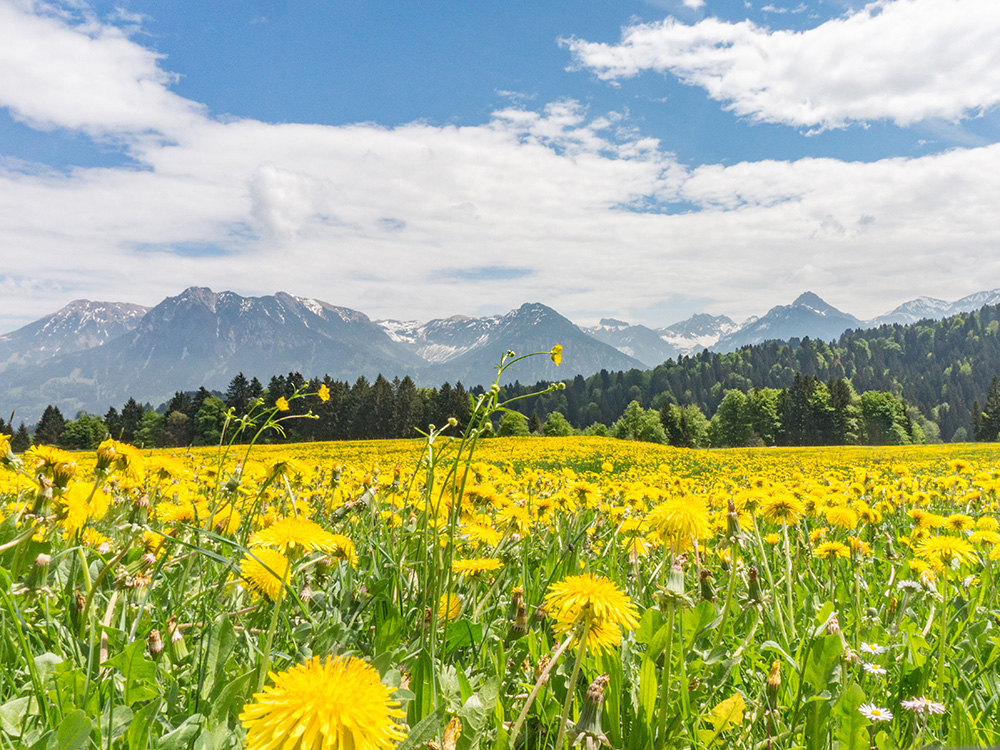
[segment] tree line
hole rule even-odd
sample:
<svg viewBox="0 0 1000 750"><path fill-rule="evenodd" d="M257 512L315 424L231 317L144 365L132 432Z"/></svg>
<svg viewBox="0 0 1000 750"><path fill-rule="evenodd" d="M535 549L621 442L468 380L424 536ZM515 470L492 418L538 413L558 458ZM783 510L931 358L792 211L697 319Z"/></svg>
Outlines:
<svg viewBox="0 0 1000 750"><path fill-rule="evenodd" d="M287 442L414 437L429 424L443 424L453 416L463 428L471 412L470 394L459 381L454 386L447 382L437 388L418 388L409 377L390 381L379 375L373 382L361 376L353 384L328 377L308 379L297 372L272 377L266 387L256 378L247 378L241 373L234 377L225 392L210 391L203 387L193 392L178 392L158 409L130 398L121 408L111 407L103 417L81 412L68 421L56 406L48 405L32 431L22 422L16 431L0 418L0 432L13 433L12 448L21 452L32 444L54 445L70 449L94 448L106 437L148 447L217 445L226 427L227 415L244 416L259 398L258 412L273 408L280 397L288 398L297 391L316 392L325 384L331 393L328 402L315 398L290 400L287 415L295 418L282 421L284 436L273 432L261 437L264 442ZM249 440L250 433L240 437Z"/></svg>
<svg viewBox="0 0 1000 750"><path fill-rule="evenodd" d="M558 411L578 430L597 423L612 425L634 400L644 409L660 410L668 400L680 406L697 407L708 419L715 415L728 391L735 390L747 394L760 391L790 389L798 376L815 378L829 389L843 378L856 393L887 392L906 405L906 413L929 441L959 442L978 438L977 421L994 375L1000 371L1000 306L989 306L938 321L923 320L911 325L890 325L872 329L846 332L833 344L807 338L747 346L733 353L702 352L666 362L650 370L606 371L566 381L566 389L523 401L518 407L544 420L548 413ZM516 383L505 388L507 397L527 395L538 387Z"/></svg>
<svg viewBox="0 0 1000 750"><path fill-rule="evenodd" d="M564 381L566 388L517 402L522 417L511 415L494 426L498 434L603 434L682 445L812 445L858 443L900 444L925 441L998 440L1000 428L1000 305L940 320L846 332L834 343L805 339L748 346L731 353L704 352L668 361L650 370L601 372ZM22 423L16 430L0 418L0 432L10 433L16 450L35 442L75 448L89 448L105 436L149 446L209 445L218 442L229 410L242 415L258 397L267 408L301 388L315 392L323 383L331 390L329 402L294 400L292 413L303 418L286 422L286 435L270 435L266 439L295 441L415 437L416 430L454 417L464 424L470 409L470 398L482 390L446 383L437 388L418 388L412 379L358 378L354 383L293 373L271 377L266 386L255 378L236 375L225 392L180 392L158 408L129 399L120 410L112 406L103 417L82 413L69 420L51 405L33 430ZM544 389L544 382L529 387L516 382L503 388L506 399Z"/></svg>

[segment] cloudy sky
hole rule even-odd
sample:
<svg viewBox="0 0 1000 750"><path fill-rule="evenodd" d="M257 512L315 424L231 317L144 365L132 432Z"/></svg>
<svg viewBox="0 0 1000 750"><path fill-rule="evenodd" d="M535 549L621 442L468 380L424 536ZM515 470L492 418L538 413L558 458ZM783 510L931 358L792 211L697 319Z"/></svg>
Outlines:
<svg viewBox="0 0 1000 750"><path fill-rule="evenodd" d="M845 311L868 318L922 294L949 300L1000 285L1000 3L995 0L578 0L512 1L160 0L0 0L0 331L12 330L79 298L154 304L192 284L256 295L283 291L361 310L373 317L412 319L502 313L527 301L544 301L580 324L611 316L660 327L701 311L742 319L811 290Z"/></svg>

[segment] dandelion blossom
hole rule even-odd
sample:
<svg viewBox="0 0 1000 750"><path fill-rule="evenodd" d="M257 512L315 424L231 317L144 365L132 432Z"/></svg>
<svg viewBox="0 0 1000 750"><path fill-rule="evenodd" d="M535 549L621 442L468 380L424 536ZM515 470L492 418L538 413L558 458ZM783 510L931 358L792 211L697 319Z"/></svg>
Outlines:
<svg viewBox="0 0 1000 750"><path fill-rule="evenodd" d="M663 537L683 542L693 539L707 539L711 533L710 521L704 503L701 499L689 496L665 501L652 510L647 517L647 522L650 528L660 533Z"/></svg>
<svg viewBox="0 0 1000 750"><path fill-rule="evenodd" d="M501 560L494 558L473 558L475 559L457 560L453 560L453 571L460 575L468 577L477 576L483 573L491 572L499 569L504 566Z"/></svg>
<svg viewBox="0 0 1000 750"><path fill-rule="evenodd" d="M392 700L390 689L381 683L378 672L363 661L354 657L322 658L317 656L284 672L270 674L273 684L254 696L254 701L246 705L239 718L247 730L246 745L248 750L372 750L392 748L407 735L404 727L395 721L405 716L398 703Z"/></svg>
<svg viewBox="0 0 1000 750"><path fill-rule="evenodd" d="M760 510L763 516L773 523L778 524L792 525L797 524L805 511L805 504L790 494L784 494L771 497L763 503Z"/></svg>
<svg viewBox="0 0 1000 750"><path fill-rule="evenodd" d="M342 549L337 537L312 521L302 518L283 518L255 534L249 544L253 547L276 547L288 556L318 550L336 555Z"/></svg>
<svg viewBox="0 0 1000 750"><path fill-rule="evenodd" d="M936 560L945 565L951 565L953 561L957 560L962 563L975 561L975 554L973 548L969 542L963 538L950 536L938 536L926 539L919 545L916 551L917 556L930 560Z"/></svg>
<svg viewBox="0 0 1000 750"><path fill-rule="evenodd" d="M604 651L617 646L621 643L621 626L634 631L638 626L638 612L628 596L621 592L611 580L586 574L570 576L552 585L545 599L547 610L555 621L555 630L561 636L570 632L589 617L588 631L585 635L587 645Z"/></svg>
<svg viewBox="0 0 1000 750"><path fill-rule="evenodd" d="M849 547L840 542L832 541L821 544L815 548L813 553L815 557L830 560L838 557L848 558L850 555Z"/></svg>
<svg viewBox="0 0 1000 750"><path fill-rule="evenodd" d="M248 555L244 557L241 564L240 573L246 584L252 598L257 599L262 595L272 602L276 602L280 597L283 580L289 564L288 560L280 551L269 549L260 549L255 552L253 556Z"/></svg>

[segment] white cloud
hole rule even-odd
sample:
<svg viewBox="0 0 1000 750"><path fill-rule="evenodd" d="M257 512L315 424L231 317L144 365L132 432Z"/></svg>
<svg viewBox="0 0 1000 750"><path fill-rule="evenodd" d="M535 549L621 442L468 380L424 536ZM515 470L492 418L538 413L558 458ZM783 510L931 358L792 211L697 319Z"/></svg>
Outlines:
<svg viewBox="0 0 1000 750"><path fill-rule="evenodd" d="M92 135L151 132L169 134L182 130L201 116L205 108L173 94L166 86L175 79L159 67L159 55L131 41L120 28L90 19L74 24L67 23L63 14L39 2L19 0L15 2L0 2L0 106L6 106L14 116L35 127L46 129L61 127L80 130Z"/></svg>
<svg viewBox="0 0 1000 750"><path fill-rule="evenodd" d="M153 304L193 283L257 295L282 289L358 309L376 317L417 318L502 311L528 300L544 301L574 319L597 317L607 311L664 309L673 297L718 300L710 311L742 317L796 297L806 282L818 293L836 290L830 301L860 316L877 314L918 293L953 299L1000 279L1000 232L994 208L1000 198L1000 146L962 149L918 159L890 159L869 164L823 159L754 162L686 168L617 114L597 116L572 101L556 101L537 111L507 107L480 126L271 124L252 120L213 121L199 105L175 96L155 54L97 24L82 29L56 17L17 11L26 49L42 50L41 41L67 33L84 37L63 65L90 71L89 89L121 97L129 108L108 100L79 116L61 111L62 67L39 72L32 92L6 88L3 103L33 121L124 138L137 167L76 169L65 173L0 161L0 242L6 247L0 297L0 331L53 311L76 296ZM528 274L507 280L473 281L454 269L527 269ZM691 213L656 213L669 204L696 206ZM90 64L110 56L124 63L123 69ZM673 320L644 320L662 326Z"/></svg>
<svg viewBox="0 0 1000 750"><path fill-rule="evenodd" d="M855 12L801 32L766 29L751 22L729 23L711 17L690 26L670 17L660 23L640 24L624 28L620 44L612 45L575 39L565 40L578 65L593 70L601 79L614 80L633 76L647 70L669 73L688 84L703 87L708 95L736 113L757 120L813 129L840 128L854 122L890 120L903 127L930 118L953 120L972 116L1000 102L1000 6L995 0L878 0Z"/></svg>

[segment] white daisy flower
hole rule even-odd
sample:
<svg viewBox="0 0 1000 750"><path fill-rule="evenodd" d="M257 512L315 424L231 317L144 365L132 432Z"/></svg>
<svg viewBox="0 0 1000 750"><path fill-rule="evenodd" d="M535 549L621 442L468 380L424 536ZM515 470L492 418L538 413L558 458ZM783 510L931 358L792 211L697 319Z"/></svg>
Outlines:
<svg viewBox="0 0 1000 750"><path fill-rule="evenodd" d="M870 720L876 722L880 721L887 722L893 720L893 714L886 709L879 707L872 703L862 704L858 709L861 714Z"/></svg>

